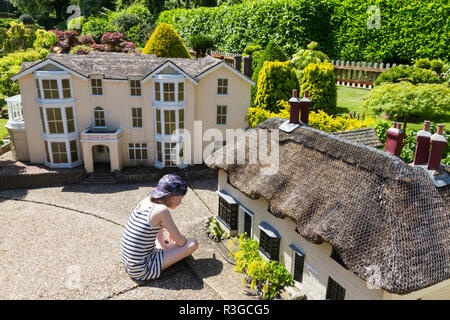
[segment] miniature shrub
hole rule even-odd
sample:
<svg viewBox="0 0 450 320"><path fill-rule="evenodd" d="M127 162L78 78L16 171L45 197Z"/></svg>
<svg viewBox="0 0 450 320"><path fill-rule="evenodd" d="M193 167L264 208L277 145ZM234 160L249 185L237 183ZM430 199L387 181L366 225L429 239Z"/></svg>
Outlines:
<svg viewBox="0 0 450 320"><path fill-rule="evenodd" d="M335 80L334 66L328 62L324 62L322 63L311 63L303 70L303 74L301 86L301 91L299 96L303 96L305 90L309 90L309 97L312 102L311 110L322 110L329 114L334 114L337 110L337 86Z"/></svg>
<svg viewBox="0 0 450 320"><path fill-rule="evenodd" d="M18 81L13 82L11 79L12 76L18 73L20 69L23 62L30 62L43 59L48 55L49 51L45 49L29 49L25 51L17 51L9 54L5 56L0 59L0 92L5 96L11 96L16 95L20 93Z"/></svg>
<svg viewBox="0 0 450 320"><path fill-rule="evenodd" d="M256 97L258 85L259 72L260 72L262 68L265 61L278 61L283 62L289 60L281 47L273 41L270 41L264 50L255 51L252 57L252 71L253 69L252 80L257 84L251 88L251 105L255 105L254 104Z"/></svg>
<svg viewBox="0 0 450 320"><path fill-rule="evenodd" d="M38 29L35 34L36 35L36 39L33 44L33 46L36 50L42 48L47 49L51 49L58 41L56 36L55 33L47 31L40 29Z"/></svg>
<svg viewBox="0 0 450 320"><path fill-rule="evenodd" d="M91 17L87 19L83 25L82 32L82 34L87 34L91 36L96 42L100 42L100 39L102 35L106 32L110 32L114 31L112 27L110 25L110 18L105 15L101 15L97 17Z"/></svg>
<svg viewBox="0 0 450 320"><path fill-rule="evenodd" d="M424 59L419 59L415 61L414 66L419 68L426 69L434 71L437 75L441 75L443 71L444 66L444 62L443 61L439 59L435 59L431 60L428 58L422 58Z"/></svg>
<svg viewBox="0 0 450 320"><path fill-rule="evenodd" d="M288 61L283 62L275 61L274 62L266 61L263 66L259 74L257 87L257 91L254 106L273 112L278 112L277 100L289 100L292 94L292 89L298 89L298 83L297 78L290 62Z"/></svg>
<svg viewBox="0 0 450 320"><path fill-rule="evenodd" d="M391 119L404 122L405 127L410 116L414 116L431 119L438 116L450 113L450 86L447 84L422 84L414 85L407 81L403 81L398 83L385 83L373 88L361 105L370 112L377 115L384 114L389 115Z"/></svg>
<svg viewBox="0 0 450 320"><path fill-rule="evenodd" d="M246 55L252 55L256 52L258 51L262 51L263 50L261 46L259 45L247 45L249 46L245 47L243 54Z"/></svg>
<svg viewBox="0 0 450 320"><path fill-rule="evenodd" d="M292 56L291 62L294 66L296 70L296 74L300 83L302 82L302 78L303 70L311 63L316 63L328 61L330 60L327 55L320 51L313 50L317 47L317 42L311 42L307 47L307 49L302 49L300 50Z"/></svg>
<svg viewBox="0 0 450 320"><path fill-rule="evenodd" d="M434 73L430 70L425 69L414 66L408 66L405 65L401 66L395 66L387 70L380 74L374 83L374 87L386 82L392 83L396 83L402 81L408 81L413 84L424 83L442 83L441 79Z"/></svg>
<svg viewBox="0 0 450 320"><path fill-rule="evenodd" d="M84 35L80 36L78 40L79 40L80 44L85 45L91 45L95 43L94 39L89 35Z"/></svg>
<svg viewBox="0 0 450 320"><path fill-rule="evenodd" d="M275 298L286 285L293 285L293 280L290 274L281 263L273 261L265 261L260 255L258 250L259 246L257 241L242 234L240 236L232 239L229 246L237 245L237 250L233 249L229 252L230 257L234 257L236 263L234 271L246 275L243 279L243 287L245 283L245 280L250 280L250 289L256 289L261 296L266 299L270 299Z"/></svg>
<svg viewBox="0 0 450 320"><path fill-rule="evenodd" d="M318 112L310 111L309 118L309 125L314 128L327 132L334 132L352 130L367 127L375 126L375 121L369 117L364 120L360 120L346 116L337 116L329 115L320 109ZM258 124L270 118L277 117L289 119L290 115L290 107L287 101L278 101L277 104L280 111L279 113L272 112L260 108L252 107L248 109L247 118L250 127L254 127Z"/></svg>
<svg viewBox="0 0 450 320"><path fill-rule="evenodd" d="M161 23L155 30L150 37L141 54L154 54L158 57L187 58L191 58L190 54L180 37L173 27L170 25L165 23Z"/></svg>
<svg viewBox="0 0 450 320"><path fill-rule="evenodd" d="M19 21L25 25L34 24L35 22L33 18L30 14L24 13L26 14L22 14L19 18Z"/></svg>
<svg viewBox="0 0 450 320"><path fill-rule="evenodd" d="M189 44L192 49L196 52L196 58L203 57L205 56L208 49L212 49L214 46L214 42L212 38L204 35L194 35L190 40Z"/></svg>
<svg viewBox="0 0 450 320"><path fill-rule="evenodd" d="M88 54L94 49L87 45L77 45L79 46L72 47L69 52L69 54L87 55Z"/></svg>
<svg viewBox="0 0 450 320"><path fill-rule="evenodd" d="M9 29L7 29L3 36L2 48L6 53L13 52L17 50L25 50L32 47L36 37L35 33L38 28L34 25L25 25L22 23L18 23L13 21L10 25Z"/></svg>

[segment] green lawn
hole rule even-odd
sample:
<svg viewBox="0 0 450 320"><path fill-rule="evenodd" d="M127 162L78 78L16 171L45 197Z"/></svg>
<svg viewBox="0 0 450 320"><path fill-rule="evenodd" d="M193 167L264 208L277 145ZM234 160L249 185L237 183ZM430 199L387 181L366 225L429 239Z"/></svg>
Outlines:
<svg viewBox="0 0 450 320"><path fill-rule="evenodd" d="M338 94L337 105L339 114L346 114L355 111L361 115L366 111L360 106L364 97L370 93L370 90L343 86L338 86ZM424 120L430 120L437 123L445 123L446 128L450 128L450 115L443 118L435 119L415 119L410 121L407 125L407 129L411 129L418 130L422 129ZM378 116L375 116L375 120L382 119L382 118ZM393 121L387 120L391 123Z"/></svg>
<svg viewBox="0 0 450 320"><path fill-rule="evenodd" d="M6 128L5 129L5 125L8 120L9 119L0 119L0 139L1 141L4 136L9 136L9 134Z"/></svg>

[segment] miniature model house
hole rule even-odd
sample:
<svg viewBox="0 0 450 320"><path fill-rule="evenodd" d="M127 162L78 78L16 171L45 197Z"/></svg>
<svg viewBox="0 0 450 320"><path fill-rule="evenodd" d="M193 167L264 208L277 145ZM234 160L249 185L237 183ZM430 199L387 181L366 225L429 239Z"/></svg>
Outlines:
<svg viewBox="0 0 450 320"><path fill-rule="evenodd" d="M218 219L231 235L245 233L259 241L259 251L263 257L280 262L292 273L295 285L310 299L448 299L450 295L450 184L448 168L442 165L439 171L432 171L423 166L407 164L395 155L357 142L346 140L345 136L328 134L297 122L292 130L282 131L287 126L285 119L271 118L244 133L234 145L229 144L212 154L206 161L209 166L218 170ZM260 173L267 164L251 163L247 157L244 164L225 162L224 157L236 158L236 145L250 141L262 131L274 132L279 130L278 170L269 176ZM244 152L241 146L239 152Z"/></svg>
<svg viewBox="0 0 450 320"><path fill-rule="evenodd" d="M194 163L194 155L202 154L205 144L195 145L193 139L189 141L192 152L187 156L183 153L186 136L177 129L194 133L194 121L201 121L201 129L216 128L223 131L228 128L246 128L245 116L249 107L250 89L254 82L246 76L223 61L209 56L202 59L158 58L153 55L144 55L94 52L87 55L51 54L45 60L23 64L19 73L11 79L19 81L23 111L25 138L14 141L17 150L27 150L16 155L18 159L52 167L73 167L83 164L87 172L92 172L96 163L105 163L110 165L111 170L121 170L124 166L143 165L153 165L159 168L170 166L182 166L185 162Z"/></svg>

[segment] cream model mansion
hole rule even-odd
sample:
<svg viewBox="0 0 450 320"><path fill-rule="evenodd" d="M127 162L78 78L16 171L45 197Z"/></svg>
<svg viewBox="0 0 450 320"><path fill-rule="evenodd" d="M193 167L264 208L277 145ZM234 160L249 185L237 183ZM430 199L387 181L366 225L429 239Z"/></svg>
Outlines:
<svg viewBox="0 0 450 320"><path fill-rule="evenodd" d="M201 131L213 128L222 131L225 138L225 129L244 129L246 125L245 117L249 104L251 86L255 84L251 79L221 60L210 56L200 59L158 58L153 55L142 55L98 52L87 55L50 54L42 61L24 63L20 71L11 79L19 81L21 95L7 99L10 117L7 127L12 139L17 160L28 161L34 164L43 164L52 168L69 168L84 164L86 172L93 172L95 163L109 163L112 171L135 165L153 165L159 168L178 165L182 163L197 163L208 143L194 144L193 139L186 140L186 132L194 133L194 124L201 123ZM190 147L189 161L179 161L185 156L183 149ZM217 147L221 147L224 141L215 141ZM184 146L184 141L189 141L190 146Z"/></svg>

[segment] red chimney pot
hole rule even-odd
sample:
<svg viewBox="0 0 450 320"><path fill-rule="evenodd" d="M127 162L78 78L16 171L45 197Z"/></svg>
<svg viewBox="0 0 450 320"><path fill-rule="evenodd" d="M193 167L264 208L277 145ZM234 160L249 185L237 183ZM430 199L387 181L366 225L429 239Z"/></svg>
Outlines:
<svg viewBox="0 0 450 320"><path fill-rule="evenodd" d="M439 170L440 168L442 157L443 152L448 143L444 135L443 136L444 128L444 124L438 124L438 128L436 133L433 136L432 134L430 143L431 145L431 149L429 155L427 168L430 170Z"/></svg>
<svg viewBox="0 0 450 320"><path fill-rule="evenodd" d="M393 155L400 156L402 149L402 144L403 140L405 137L405 131L400 128L400 123L396 122L393 122L393 126L389 129L386 132L386 136L385 151L386 151Z"/></svg>
<svg viewBox="0 0 450 320"><path fill-rule="evenodd" d="M431 137L431 133L429 132L430 122L431 121L425 120L424 123L423 129L418 132L416 137L417 141L417 142L414 159L414 165L420 165L427 164L428 160L429 150Z"/></svg>

